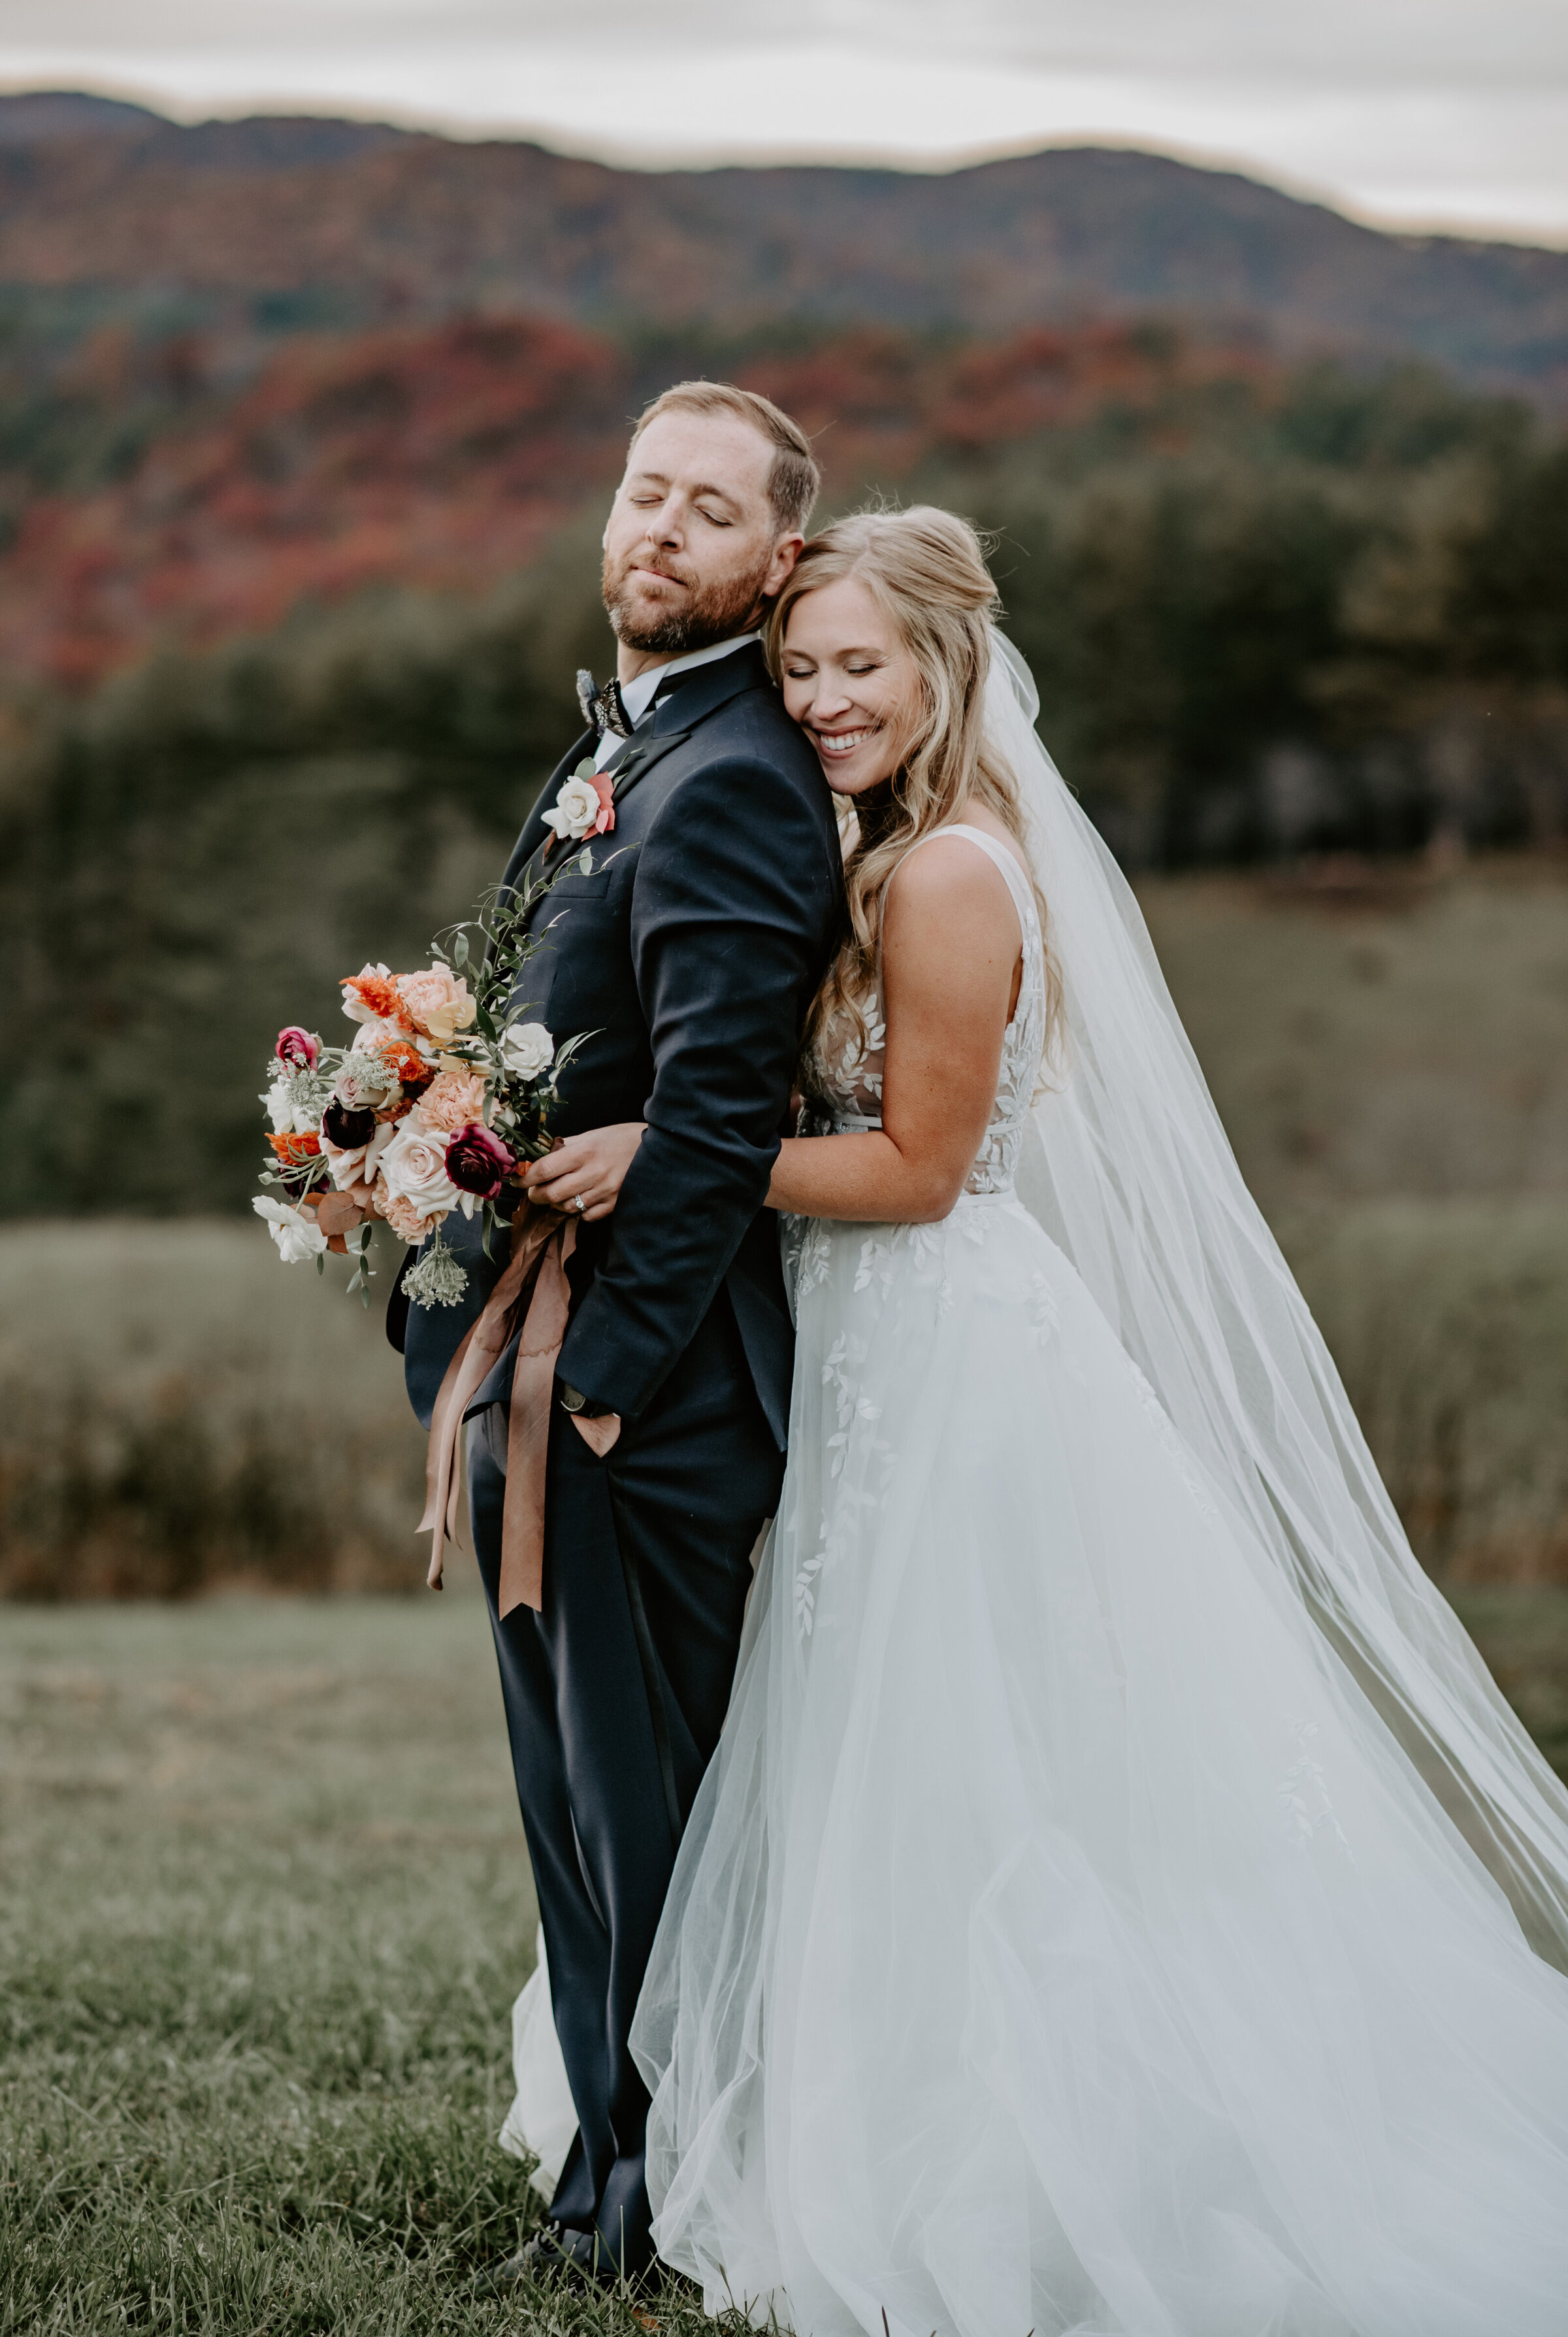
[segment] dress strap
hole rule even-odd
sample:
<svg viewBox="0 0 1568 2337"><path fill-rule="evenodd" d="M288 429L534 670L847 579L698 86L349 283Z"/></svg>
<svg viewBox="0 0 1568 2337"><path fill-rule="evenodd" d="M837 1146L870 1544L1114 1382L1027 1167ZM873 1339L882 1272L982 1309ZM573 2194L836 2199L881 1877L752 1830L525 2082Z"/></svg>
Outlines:
<svg viewBox="0 0 1568 2337"><path fill-rule="evenodd" d="M986 832L968 824L954 822L942 825L915 840L909 852L944 836L959 836L979 846L1004 875L1027 939L1032 932L1037 938L1038 920L1033 888L1013 853Z"/></svg>

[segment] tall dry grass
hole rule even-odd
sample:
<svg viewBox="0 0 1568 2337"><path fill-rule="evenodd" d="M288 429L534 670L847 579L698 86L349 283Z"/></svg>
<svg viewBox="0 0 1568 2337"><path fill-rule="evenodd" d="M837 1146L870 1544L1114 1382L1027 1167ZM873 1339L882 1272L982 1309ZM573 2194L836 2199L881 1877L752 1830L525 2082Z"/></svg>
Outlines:
<svg viewBox="0 0 1568 2337"><path fill-rule="evenodd" d="M378 1300L368 1313L345 1296L339 1260L320 1279L310 1266L283 1266L259 1222L17 1224L0 1228L0 1593L49 1599L184 1594L219 1581L317 1589L413 1588L423 1579L424 1547L413 1531L423 1501L423 1441L405 1403L399 1359L385 1343ZM391 1260L384 1257L375 1290L385 1294Z"/></svg>
<svg viewBox="0 0 1568 2337"><path fill-rule="evenodd" d="M384 1343L379 1315L342 1295L343 1269L283 1268L258 1224L119 1222L0 1228L0 1594L53 1599L190 1593L222 1582L322 1589L417 1587L426 1550L413 1530L422 1501L423 1441L407 1410L398 1359ZM1425 1565L1447 1584L1568 1582L1568 1202L1399 1199L1344 1205L1285 1220L1284 1244L1340 1368L1390 1491Z"/></svg>
<svg viewBox="0 0 1568 2337"><path fill-rule="evenodd" d="M1346 1206L1285 1223L1284 1246L1334 1354L1386 1482L1424 1565L1446 1585L1568 1582L1568 1200L1397 1199Z"/></svg>

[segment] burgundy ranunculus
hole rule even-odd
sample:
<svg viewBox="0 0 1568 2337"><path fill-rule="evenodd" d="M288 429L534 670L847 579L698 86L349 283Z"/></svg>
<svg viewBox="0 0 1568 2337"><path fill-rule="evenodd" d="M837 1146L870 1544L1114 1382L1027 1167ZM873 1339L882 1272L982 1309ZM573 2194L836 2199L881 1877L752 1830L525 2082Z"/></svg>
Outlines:
<svg viewBox="0 0 1568 2337"><path fill-rule="evenodd" d="M297 1026L288 1026L279 1032L275 1047L275 1054L279 1062L293 1071L313 1068L320 1056L320 1041L317 1037Z"/></svg>
<svg viewBox="0 0 1568 2337"><path fill-rule="evenodd" d="M494 1197L515 1165L513 1154L492 1132L479 1122L471 1122L456 1132L448 1141L444 1157L447 1177L460 1189L489 1199Z"/></svg>
<svg viewBox="0 0 1568 2337"><path fill-rule="evenodd" d="M349 1109L335 1096L328 1101L322 1119L321 1132L331 1144L344 1150L356 1149L369 1143L377 1125L375 1112L367 1109Z"/></svg>

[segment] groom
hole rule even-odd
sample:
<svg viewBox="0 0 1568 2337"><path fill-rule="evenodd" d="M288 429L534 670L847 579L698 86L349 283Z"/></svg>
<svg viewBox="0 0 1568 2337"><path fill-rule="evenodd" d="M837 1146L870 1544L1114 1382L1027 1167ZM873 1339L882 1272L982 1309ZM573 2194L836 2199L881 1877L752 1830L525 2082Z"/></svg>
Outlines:
<svg viewBox="0 0 1568 2337"><path fill-rule="evenodd" d="M591 700L594 726L572 744L524 827L505 874L510 887L568 857L543 818L585 758L613 781L614 831L595 840L592 873L562 875L535 913L549 938L521 975L519 1002L558 1039L593 1033L562 1074L558 1135L640 1119L648 1128L610 1218L580 1225L550 1428L542 1608L498 1612L511 1349L471 1405L470 1503L477 1555L491 1606L516 1780L545 1936L557 2030L580 2124L552 2202L555 2223L508 2271L556 2263L639 2272L652 2258L643 2151L648 2097L628 2050L628 2032L681 1833L718 1736L732 1684L755 1541L782 1484L794 1345L774 1218L762 1207L784 1119L805 1012L839 936L842 864L831 798L811 745L787 718L765 667L758 630L800 551L819 475L803 433L765 398L722 385L691 382L665 392L638 420L604 539L603 598L618 645L617 679ZM451 1354L496 1280L468 1228L468 1299L461 1309L405 1308L406 1384L426 1423Z"/></svg>

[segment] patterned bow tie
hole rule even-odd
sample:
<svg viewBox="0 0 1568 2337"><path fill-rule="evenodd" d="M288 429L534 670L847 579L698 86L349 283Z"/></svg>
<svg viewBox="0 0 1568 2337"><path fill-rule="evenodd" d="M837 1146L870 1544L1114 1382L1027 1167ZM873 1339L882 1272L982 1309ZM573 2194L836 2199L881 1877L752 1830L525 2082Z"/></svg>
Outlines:
<svg viewBox="0 0 1568 2337"><path fill-rule="evenodd" d="M591 725L599 740L608 733L622 738L631 737L634 727L623 701L618 680L612 677L601 687L597 687L589 670L579 670L577 676L577 693L584 721Z"/></svg>

